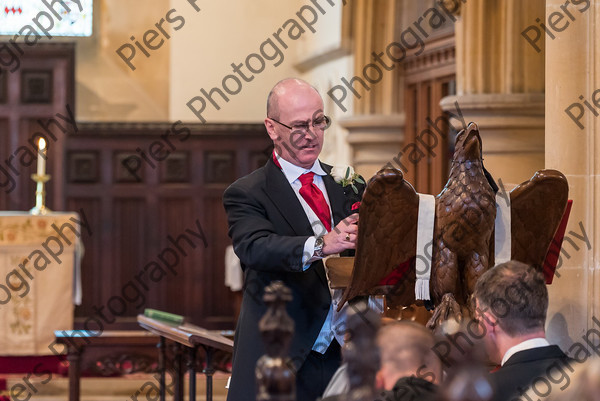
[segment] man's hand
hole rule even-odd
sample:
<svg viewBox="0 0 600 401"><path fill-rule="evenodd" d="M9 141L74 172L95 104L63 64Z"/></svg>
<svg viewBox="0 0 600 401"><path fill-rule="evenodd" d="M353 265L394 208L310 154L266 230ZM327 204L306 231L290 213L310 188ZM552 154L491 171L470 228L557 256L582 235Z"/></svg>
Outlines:
<svg viewBox="0 0 600 401"><path fill-rule="evenodd" d="M343 220L330 232L323 236L324 244L322 251L326 255L336 254L348 249L355 249L356 245L357 234L358 228L357 224L359 217L358 213L354 213Z"/></svg>

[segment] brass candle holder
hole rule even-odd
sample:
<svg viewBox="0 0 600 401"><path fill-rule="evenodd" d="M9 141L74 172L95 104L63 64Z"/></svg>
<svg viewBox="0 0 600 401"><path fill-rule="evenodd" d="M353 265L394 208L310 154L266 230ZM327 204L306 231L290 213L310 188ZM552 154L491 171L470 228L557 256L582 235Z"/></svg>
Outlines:
<svg viewBox="0 0 600 401"><path fill-rule="evenodd" d="M45 206L45 199L46 195L45 188L45 183L49 181L52 176L45 174L44 175L32 174L31 177L33 181L37 183L36 188L36 203L35 207L30 210L30 214L37 215L44 215L53 212Z"/></svg>

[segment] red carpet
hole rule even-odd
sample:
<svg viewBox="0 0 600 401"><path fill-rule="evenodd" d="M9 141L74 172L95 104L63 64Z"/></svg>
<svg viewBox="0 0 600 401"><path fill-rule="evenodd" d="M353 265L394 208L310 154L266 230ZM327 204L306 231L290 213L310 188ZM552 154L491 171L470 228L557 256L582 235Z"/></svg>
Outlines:
<svg viewBox="0 0 600 401"><path fill-rule="evenodd" d="M64 376L68 376L68 366L66 360L66 356L59 356L51 355L49 356L4 356L0 357L0 374L11 374L35 372L49 371L55 374L59 374ZM2 384L0 381L0 392L2 388Z"/></svg>

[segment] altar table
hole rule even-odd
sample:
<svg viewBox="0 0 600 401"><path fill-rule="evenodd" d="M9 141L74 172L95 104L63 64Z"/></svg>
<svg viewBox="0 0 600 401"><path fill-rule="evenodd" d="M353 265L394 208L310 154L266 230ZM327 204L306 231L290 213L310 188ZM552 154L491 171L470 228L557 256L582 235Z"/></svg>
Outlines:
<svg viewBox="0 0 600 401"><path fill-rule="evenodd" d="M74 304L81 304L80 263L83 252L81 236L88 233L77 224L82 218L75 212L59 212L42 215L32 215L26 212L0 212L0 325L0 355L53 355L52 350L48 347L54 340L54 331L73 328Z"/></svg>

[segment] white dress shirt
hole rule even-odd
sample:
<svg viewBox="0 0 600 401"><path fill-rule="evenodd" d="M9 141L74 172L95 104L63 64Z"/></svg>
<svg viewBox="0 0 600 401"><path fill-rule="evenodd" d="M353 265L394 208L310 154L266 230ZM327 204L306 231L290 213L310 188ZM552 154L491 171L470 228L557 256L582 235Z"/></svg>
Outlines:
<svg viewBox="0 0 600 401"><path fill-rule="evenodd" d="M531 349L545 347L551 344L544 338L535 338L524 341L508 349L503 358L501 364L503 366L509 358L518 352Z"/></svg>
<svg viewBox="0 0 600 401"><path fill-rule="evenodd" d="M314 254L314 247L317 237L326 234L327 230L316 214L304 199L299 191L302 186L299 177L303 174L309 172L315 172L313 182L322 192L329 207L332 220L330 225L334 228L333 215L326 188L322 176L327 174L321 166L317 159L312 167L307 169L295 165L276 155L285 176L299 200L314 232L315 236L309 237L305 243L303 255L302 259L303 269L307 270L313 262L321 258L311 256ZM339 344L343 346L343 337L345 330L346 304L339 314L336 310L342 295L342 290L330 290L332 301L329 311L323 326L313 346L313 350L321 353L325 353L333 338L336 338Z"/></svg>
<svg viewBox="0 0 600 401"><path fill-rule="evenodd" d="M295 165L283 159L276 154L277 159L286 178L297 196L308 219L315 235L307 239L305 243L302 260L303 270L307 270L313 262L322 258L313 256L315 243L318 236L326 235L327 231L323 224L318 217L299 192L302 186L299 177L308 172L314 172L313 182L322 192L329 208L331 217L331 227L334 227L333 215L326 188L322 177L327 174L321 166L317 159L311 168L307 169ZM344 344L344 335L346 328L346 310L348 304L344 305L341 311L337 313L337 308L344 291L340 289L330 290L332 301L327 317L315 342L312 349L323 354L324 354L334 337L340 345ZM382 301L375 298L369 298L369 307L374 310L380 312L384 311Z"/></svg>
<svg viewBox="0 0 600 401"><path fill-rule="evenodd" d="M299 177L303 174L310 172L314 172L313 182L322 192L330 211L331 221L331 227L333 227L333 215L324 182L322 177L327 174L321 166L317 159L311 168L307 169L295 165L276 155L278 161L285 176L295 193L312 227L315 236L309 237L305 243L302 260L303 269L305 270L315 261L320 258L312 257L314 251L314 247L317 237L325 235L327 231L323 224L318 217L299 192L302 186Z"/></svg>

